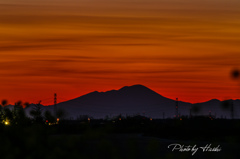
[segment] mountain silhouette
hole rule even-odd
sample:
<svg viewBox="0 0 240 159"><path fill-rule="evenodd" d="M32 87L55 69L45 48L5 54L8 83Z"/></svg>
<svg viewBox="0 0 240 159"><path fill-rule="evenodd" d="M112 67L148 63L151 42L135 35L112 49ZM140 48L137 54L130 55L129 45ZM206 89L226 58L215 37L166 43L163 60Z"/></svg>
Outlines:
<svg viewBox="0 0 240 159"><path fill-rule="evenodd" d="M85 116L87 115L94 118L104 118L107 116L111 118L119 115L126 116L145 115L143 116L154 118L173 118L176 113L176 101L172 99L167 98L163 96L143 85L138 84L131 86L125 86L118 90L113 90L102 92L95 91L71 100L70 100L56 104L57 109L61 109L65 111L67 119L76 119L81 116ZM230 100L226 102L223 102L217 99L213 99L205 102L192 104L190 103L179 101L178 104L178 112L180 116L195 116L204 115L206 116L211 115L217 118L232 118L232 114L236 118L240 118L240 100ZM54 113L54 105L46 106L41 105L42 110L44 115L44 111L48 110ZM30 117L30 112L33 108L35 104L30 104L28 108L25 108L26 114ZM5 107L13 110L13 105L9 105Z"/></svg>
<svg viewBox="0 0 240 159"><path fill-rule="evenodd" d="M68 114L67 117L68 118L76 119L83 115L87 115L94 118L104 118L107 116L111 118L119 115L126 116L143 115L147 117L156 118L173 118L176 113L176 101L172 99L167 98L163 96L143 85L138 84L131 86L125 86L118 90L113 90L102 92L95 91L71 100L63 102L57 104L57 109L62 109ZM198 111L191 111L191 116L202 115L208 116L210 114L219 118L231 118L231 114L230 109L223 109L222 102L216 99L213 99L206 102L193 104L185 102L179 101L178 104L178 111L179 115L184 116L190 116L190 108L194 107L198 107ZM239 119L240 113L240 100L230 100L234 106L234 117ZM43 107L44 110L48 110L52 111L54 110L53 106Z"/></svg>
<svg viewBox="0 0 240 159"><path fill-rule="evenodd" d="M176 101L162 96L154 91L142 85L138 85L128 86L123 87L118 90L113 90L105 92L100 92L96 91L68 101L57 104L57 108L65 109L71 117L76 118L81 115L87 115L91 116L95 118L103 118L106 116L112 117L116 116L120 114L124 116L128 115L132 116L133 115L143 115L154 118L173 117L175 112ZM179 114L188 114L191 103L179 102Z"/></svg>

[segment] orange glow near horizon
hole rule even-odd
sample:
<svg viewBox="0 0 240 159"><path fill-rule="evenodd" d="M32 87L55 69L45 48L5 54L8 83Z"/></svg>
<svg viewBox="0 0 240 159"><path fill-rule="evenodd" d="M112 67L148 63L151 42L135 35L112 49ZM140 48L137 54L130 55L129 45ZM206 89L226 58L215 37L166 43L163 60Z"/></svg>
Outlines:
<svg viewBox="0 0 240 159"><path fill-rule="evenodd" d="M106 91L136 84L142 84L164 96L173 99L177 97L182 101L191 102L203 102L214 98L222 100L231 98L236 99L240 98L240 80L233 80L230 76L231 69L240 68L240 1L234 0L211 0L207 1L193 0L189 1L171 0L114 0L94 0L90 1L84 0L46 0L26 1L10 0L6 1L0 0L0 83L0 99L7 99L12 104L19 100L36 103L41 99L43 104L53 104L53 94L58 93L58 102L72 99L93 91Z"/></svg>

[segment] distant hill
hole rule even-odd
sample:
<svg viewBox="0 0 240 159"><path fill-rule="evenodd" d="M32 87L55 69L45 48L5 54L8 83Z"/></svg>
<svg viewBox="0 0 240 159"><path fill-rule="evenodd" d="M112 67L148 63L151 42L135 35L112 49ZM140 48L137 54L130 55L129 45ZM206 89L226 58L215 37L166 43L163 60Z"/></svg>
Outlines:
<svg viewBox="0 0 240 159"><path fill-rule="evenodd" d="M137 114L144 115L155 118L163 117L163 112L165 117L173 117L175 109L176 101L171 99L166 98L157 93L150 89L142 85L134 85L132 86L126 86L118 90L113 90L105 92L93 92L82 96L78 98L57 104L57 107L67 110L70 115L75 117L79 115L83 115L87 114L96 118L103 118L107 115L110 117L112 117L120 114L124 116L127 115L135 115ZM188 109L191 104L189 103L179 102L179 106L182 110L178 113L187 113Z"/></svg>
<svg viewBox="0 0 240 159"><path fill-rule="evenodd" d="M104 118L107 116L110 118L120 115L125 116L143 115L147 117L156 118L173 118L176 113L176 101L165 97L146 87L142 85L135 85L131 86L125 86L118 90L112 90L105 92L101 92L95 91L71 100L63 102L57 104L57 109L62 109L67 113L66 118L76 119L82 116L87 115L94 118ZM201 103L192 104L190 103L179 101L178 104L178 114L186 116L195 116L204 115L208 116L210 114L218 118L231 118L232 113L231 109L233 105L233 112L234 118L240 118L240 100L230 100L226 103L216 99L212 99L212 100ZM46 106L41 105L43 113L47 110L54 112L54 105ZM30 116L30 112L34 106L34 104L30 104L29 108L25 108L27 116ZM12 109L14 105L9 105L5 107Z"/></svg>
<svg viewBox="0 0 240 159"><path fill-rule="evenodd" d="M176 110L176 101L165 97L146 87L142 85L134 85L132 86L125 86L118 90L112 90L105 92L100 92L96 91L79 97L74 99L57 104L58 109L63 109L67 112L68 116L66 117L75 119L82 115L88 115L94 118L99 118L112 117L116 116L120 114L124 116L129 115L129 116L138 115L144 115L148 117L155 118L170 118L174 117ZM190 108L193 107L191 113L193 115L209 115L210 111L212 116L216 115L216 117L230 118L231 116L230 108L223 109L221 101L215 99L202 103L194 104L178 101L179 110L180 115L190 116ZM234 116L239 118L240 114L240 100L233 100L234 108ZM49 106L44 108L53 110L53 106ZM194 108L197 107L198 111Z"/></svg>

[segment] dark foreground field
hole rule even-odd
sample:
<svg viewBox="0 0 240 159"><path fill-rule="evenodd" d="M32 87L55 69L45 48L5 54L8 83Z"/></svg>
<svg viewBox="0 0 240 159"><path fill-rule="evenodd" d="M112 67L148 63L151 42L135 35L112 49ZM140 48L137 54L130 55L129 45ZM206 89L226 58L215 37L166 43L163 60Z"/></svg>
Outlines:
<svg viewBox="0 0 240 159"><path fill-rule="evenodd" d="M124 120L112 122L113 121L93 120L91 122L83 121L63 121L59 124L50 126L41 124L28 125L22 126L7 126L1 125L0 140L1 144L0 149L0 159L14 159L18 158L31 159L54 159L67 158L71 159L75 158L84 159L118 159L122 158L131 159L164 159L187 158L205 158L232 159L240 157L239 142L240 125L238 120L217 120L213 121L200 119L202 120L188 120L184 121L176 120L155 120L151 121L147 120L134 120L130 121ZM193 156L191 151L187 152L172 151L172 148L168 148L169 145L175 143L187 146L189 145L198 147L202 147L211 144L211 147L216 147L220 144L221 152L204 152L199 149Z"/></svg>

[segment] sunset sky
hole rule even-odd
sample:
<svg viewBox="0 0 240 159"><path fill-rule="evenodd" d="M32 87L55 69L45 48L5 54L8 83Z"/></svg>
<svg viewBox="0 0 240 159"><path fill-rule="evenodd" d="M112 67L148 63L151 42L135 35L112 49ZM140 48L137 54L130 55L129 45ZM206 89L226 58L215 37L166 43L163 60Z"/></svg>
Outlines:
<svg viewBox="0 0 240 159"><path fill-rule="evenodd" d="M240 98L240 80L233 80L230 75L231 70L240 68L240 0L234 0L31 0L0 0L0 100L6 99L12 104L19 100L35 103L40 100L45 104L53 104L53 94L58 93L58 102L71 99L93 91L105 91L120 88L127 85L142 84L166 97L174 99L178 97L180 101L193 102L201 102L216 98L222 100L232 98Z"/></svg>

